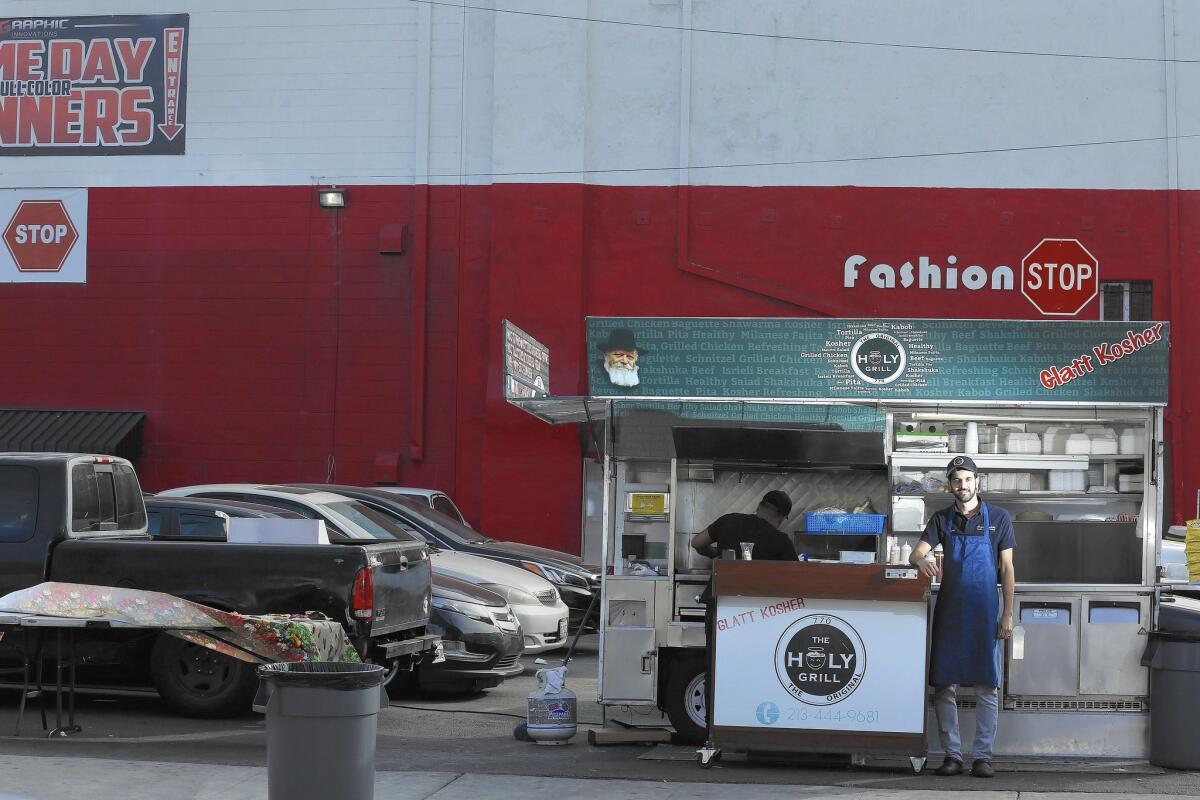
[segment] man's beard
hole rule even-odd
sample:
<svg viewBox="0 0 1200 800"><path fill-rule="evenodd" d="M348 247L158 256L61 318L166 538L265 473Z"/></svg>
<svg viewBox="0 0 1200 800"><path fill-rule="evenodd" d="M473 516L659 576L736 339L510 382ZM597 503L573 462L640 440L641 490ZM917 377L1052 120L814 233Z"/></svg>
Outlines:
<svg viewBox="0 0 1200 800"><path fill-rule="evenodd" d="M964 505L964 506L970 503L975 497L977 493L977 489L961 489L954 492L954 495L959 504ZM962 496L964 493L966 496Z"/></svg>
<svg viewBox="0 0 1200 800"><path fill-rule="evenodd" d="M610 380L614 385L622 387L633 387L639 384L638 369L636 365L632 367L628 368L612 365L605 363L604 368Z"/></svg>

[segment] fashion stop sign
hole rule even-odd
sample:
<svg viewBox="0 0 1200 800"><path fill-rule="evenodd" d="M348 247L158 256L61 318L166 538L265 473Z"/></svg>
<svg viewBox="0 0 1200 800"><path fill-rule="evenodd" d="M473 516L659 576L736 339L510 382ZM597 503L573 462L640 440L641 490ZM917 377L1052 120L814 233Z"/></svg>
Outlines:
<svg viewBox="0 0 1200 800"><path fill-rule="evenodd" d="M19 271L57 271L61 269L69 253L78 239L78 234L70 217L61 201L53 200L27 201L20 202L3 234L4 241Z"/></svg>
<svg viewBox="0 0 1200 800"><path fill-rule="evenodd" d="M1070 316L1077 314L1098 294L1099 286L1098 260L1076 239L1047 239L1042 240L1022 261L1021 292L1042 314Z"/></svg>
<svg viewBox="0 0 1200 800"><path fill-rule="evenodd" d="M86 276L87 190L18 190L0 191L0 219L4 226L0 236L5 244L0 252L0 281L17 282L85 282Z"/></svg>

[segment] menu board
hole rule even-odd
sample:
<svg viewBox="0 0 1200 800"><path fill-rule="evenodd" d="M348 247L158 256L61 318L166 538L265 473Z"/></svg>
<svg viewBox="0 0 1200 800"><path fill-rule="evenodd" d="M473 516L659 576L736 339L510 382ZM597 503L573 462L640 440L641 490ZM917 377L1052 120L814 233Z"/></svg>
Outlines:
<svg viewBox="0 0 1200 800"><path fill-rule="evenodd" d="M505 366L505 398L539 398L547 396L549 384L549 349L512 323L504 319L503 323Z"/></svg>
<svg viewBox="0 0 1200 800"><path fill-rule="evenodd" d="M606 318L587 319L590 391L593 396L776 399L790 398L881 399L957 401L1166 404L1170 324L1163 322L1103 322L889 319Z"/></svg>

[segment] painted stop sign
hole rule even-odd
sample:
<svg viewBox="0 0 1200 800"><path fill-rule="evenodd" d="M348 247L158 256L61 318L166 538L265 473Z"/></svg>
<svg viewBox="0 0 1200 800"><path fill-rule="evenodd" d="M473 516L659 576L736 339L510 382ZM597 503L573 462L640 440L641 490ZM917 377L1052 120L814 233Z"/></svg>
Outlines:
<svg viewBox="0 0 1200 800"><path fill-rule="evenodd" d="M1076 315L1098 294L1099 286L1098 260L1077 240L1045 238L1022 259L1022 294L1044 315Z"/></svg>
<svg viewBox="0 0 1200 800"><path fill-rule="evenodd" d="M56 272L60 270L72 248L78 239L78 234L62 202L57 200L26 200L20 202L3 233L4 242L20 272Z"/></svg>

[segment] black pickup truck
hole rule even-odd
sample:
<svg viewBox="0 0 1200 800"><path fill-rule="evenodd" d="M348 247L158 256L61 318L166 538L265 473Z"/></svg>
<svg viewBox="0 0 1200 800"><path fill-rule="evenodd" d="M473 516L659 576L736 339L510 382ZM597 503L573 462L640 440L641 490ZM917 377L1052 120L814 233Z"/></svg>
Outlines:
<svg viewBox="0 0 1200 800"><path fill-rule="evenodd" d="M50 580L160 591L229 611L251 614L318 611L342 622L363 660L406 671L434 655L439 637L425 632L430 608L431 567L424 542L386 541L342 542L337 548L319 544L232 544L221 542L153 540L148 534L145 506L135 471L127 460L109 456L53 453L0 453L0 595ZM246 712L257 685L254 667L166 634L110 630L88 632L78 638L77 660L96 675L91 684L124 684L151 683L171 709L189 716L218 717ZM11 650L1 654L8 661L17 655Z"/></svg>

